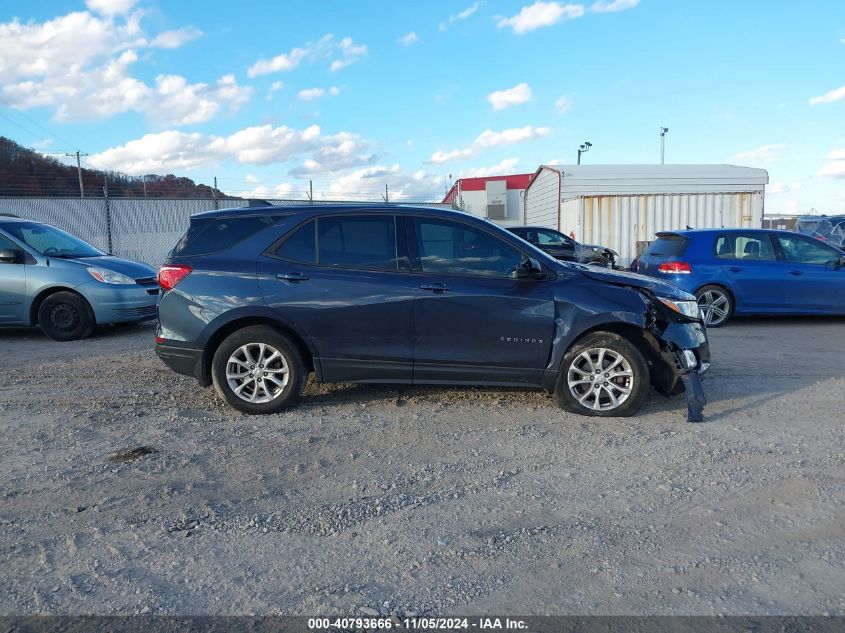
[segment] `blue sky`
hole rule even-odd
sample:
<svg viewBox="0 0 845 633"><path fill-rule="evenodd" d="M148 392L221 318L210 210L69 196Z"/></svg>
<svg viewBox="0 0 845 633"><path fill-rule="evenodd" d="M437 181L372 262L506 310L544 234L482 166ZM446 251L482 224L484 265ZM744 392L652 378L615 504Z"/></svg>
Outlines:
<svg viewBox="0 0 845 633"><path fill-rule="evenodd" d="M0 134L47 153L82 149L89 165L132 173L177 173L209 184L216 175L223 191L262 196L301 196L312 179L318 196L376 197L388 183L392 195L431 199L443 193L448 177L534 171L540 163L574 163L579 143L592 141L585 163L646 163L659 161L659 126L667 126L667 163L727 163L763 167L771 173L766 212L845 211L845 2L644 0L410 2L402 0L362 2L251 2L136 0L53 0L2 4L0 22Z"/></svg>

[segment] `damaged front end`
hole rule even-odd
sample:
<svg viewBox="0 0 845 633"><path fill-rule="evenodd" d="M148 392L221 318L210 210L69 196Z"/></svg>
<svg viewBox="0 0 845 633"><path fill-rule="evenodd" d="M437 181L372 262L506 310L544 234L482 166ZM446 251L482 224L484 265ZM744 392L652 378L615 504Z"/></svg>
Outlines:
<svg viewBox="0 0 845 633"><path fill-rule="evenodd" d="M652 356L662 362L653 362L650 367L652 383L657 390L669 397L685 391L688 410L688 422L703 422L703 408L707 402L700 376L710 368L710 355L706 329L695 301L674 300L658 296L649 290L641 289L648 306L645 328L646 340L652 348Z"/></svg>

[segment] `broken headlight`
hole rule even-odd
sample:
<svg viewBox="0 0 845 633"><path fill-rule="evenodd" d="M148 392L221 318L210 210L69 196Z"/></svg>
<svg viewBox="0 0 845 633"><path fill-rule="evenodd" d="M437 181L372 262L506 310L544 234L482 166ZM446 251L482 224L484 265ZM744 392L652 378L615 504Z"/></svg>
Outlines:
<svg viewBox="0 0 845 633"><path fill-rule="evenodd" d="M701 317L700 309L697 301L691 300L675 300L664 297L657 297L662 304L673 311L689 318L700 319Z"/></svg>

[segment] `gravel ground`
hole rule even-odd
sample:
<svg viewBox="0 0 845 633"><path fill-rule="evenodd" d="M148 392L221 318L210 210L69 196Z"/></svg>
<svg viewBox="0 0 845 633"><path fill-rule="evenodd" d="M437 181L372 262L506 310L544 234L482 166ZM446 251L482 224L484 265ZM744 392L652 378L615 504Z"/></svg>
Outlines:
<svg viewBox="0 0 845 633"><path fill-rule="evenodd" d="M711 333L714 366L704 385L709 397L705 424L686 424L684 399L666 400L655 394L638 418L594 420L564 413L542 392L495 389L312 385L299 408L276 416L248 417L226 408L213 392L169 371L154 357L151 326L103 329L84 342L53 343L34 330L0 330L0 452L0 614L321 614L325 613L466 614L802 614L845 614L845 484L843 418L845 323L842 319L742 320Z"/></svg>

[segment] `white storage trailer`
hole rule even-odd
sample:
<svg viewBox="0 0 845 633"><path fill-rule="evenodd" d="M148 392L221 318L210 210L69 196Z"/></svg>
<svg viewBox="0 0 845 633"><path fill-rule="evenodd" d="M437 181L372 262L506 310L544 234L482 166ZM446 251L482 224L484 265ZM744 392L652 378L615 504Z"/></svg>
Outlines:
<svg viewBox="0 0 845 633"><path fill-rule="evenodd" d="M627 266L637 256L637 243L652 241L658 231L693 228L746 227L760 228L763 222L765 185L769 182L766 170L728 165L610 165L544 166L538 169L525 193L525 225L555 228L581 242L606 246L618 252L620 265Z"/></svg>

